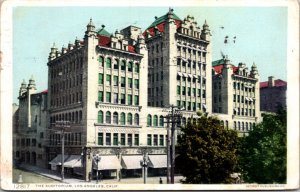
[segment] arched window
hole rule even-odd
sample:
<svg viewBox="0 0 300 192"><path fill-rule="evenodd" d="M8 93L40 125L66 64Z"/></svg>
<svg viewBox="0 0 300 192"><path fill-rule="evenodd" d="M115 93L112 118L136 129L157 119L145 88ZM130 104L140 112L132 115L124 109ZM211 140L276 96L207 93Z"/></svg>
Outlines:
<svg viewBox="0 0 300 192"><path fill-rule="evenodd" d="M244 132L244 122L242 122L242 129Z"/></svg>
<svg viewBox="0 0 300 192"><path fill-rule="evenodd" d="M252 130L252 123L249 123L249 130Z"/></svg>
<svg viewBox="0 0 300 192"><path fill-rule="evenodd" d="M133 63L130 61L128 64L128 71L131 72L133 71Z"/></svg>
<svg viewBox="0 0 300 192"><path fill-rule="evenodd" d="M238 129L239 131L241 127L240 126L240 122L238 122Z"/></svg>
<svg viewBox="0 0 300 192"><path fill-rule="evenodd" d="M188 123L191 123L191 118L189 118L187 119Z"/></svg>
<svg viewBox="0 0 300 192"><path fill-rule="evenodd" d="M99 62L99 66L104 67L104 59L101 55L98 60Z"/></svg>
<svg viewBox="0 0 300 192"><path fill-rule="evenodd" d="M156 128L158 125L158 119L157 115L154 115L153 122L153 124Z"/></svg>
<svg viewBox="0 0 300 192"><path fill-rule="evenodd" d="M140 115L136 114L134 116L134 123L135 125L139 125L139 116Z"/></svg>
<svg viewBox="0 0 300 192"><path fill-rule="evenodd" d="M106 68L111 68L111 58L107 58L106 61Z"/></svg>
<svg viewBox="0 0 300 192"><path fill-rule="evenodd" d="M147 126L152 126L152 116L149 114L147 117Z"/></svg>
<svg viewBox="0 0 300 192"><path fill-rule="evenodd" d="M103 111L98 111L98 121L96 122L100 123L103 123Z"/></svg>
<svg viewBox="0 0 300 192"><path fill-rule="evenodd" d="M77 124L79 119L78 112L78 111L76 111L75 114L75 121Z"/></svg>
<svg viewBox="0 0 300 192"><path fill-rule="evenodd" d="M121 125L125 125L125 113L123 111L120 116L120 121Z"/></svg>
<svg viewBox="0 0 300 192"><path fill-rule="evenodd" d="M159 126L162 127L164 126L164 118L165 117L161 116L159 118Z"/></svg>
<svg viewBox="0 0 300 192"><path fill-rule="evenodd" d="M107 111L109 112L106 112L106 123L110 124L111 122L111 112Z"/></svg>
<svg viewBox="0 0 300 192"><path fill-rule="evenodd" d="M82 111L79 111L79 123L83 122L82 121ZM102 118L102 122L103 124L103 120ZM102 115L103 115L103 114L102 113Z"/></svg>
<svg viewBox="0 0 300 192"><path fill-rule="evenodd" d="M226 119L226 127L228 130L228 121Z"/></svg>
<svg viewBox="0 0 300 192"><path fill-rule="evenodd" d="M122 60L121 65L121 70L124 70L122 71L126 70L126 61Z"/></svg>
<svg viewBox="0 0 300 192"><path fill-rule="evenodd" d="M127 118L127 123L128 125L132 125L132 114L130 113L128 113Z"/></svg>
<svg viewBox="0 0 300 192"><path fill-rule="evenodd" d="M182 121L183 126L185 126L187 122L186 119L186 117L184 117L183 116Z"/></svg>
<svg viewBox="0 0 300 192"><path fill-rule="evenodd" d="M246 131L248 131L248 122L246 122Z"/></svg>
<svg viewBox="0 0 300 192"><path fill-rule="evenodd" d="M236 130L237 126L236 125L236 121L234 121L234 130Z"/></svg>
<svg viewBox="0 0 300 192"><path fill-rule="evenodd" d="M113 124L118 124L118 114L119 113L115 112L113 114Z"/></svg>
<svg viewBox="0 0 300 192"><path fill-rule="evenodd" d="M117 69L115 70L119 69L119 60L117 59L115 59L114 64L114 69Z"/></svg>
<svg viewBox="0 0 300 192"><path fill-rule="evenodd" d="M139 73L139 64L137 63L135 63L134 68L134 72Z"/></svg>

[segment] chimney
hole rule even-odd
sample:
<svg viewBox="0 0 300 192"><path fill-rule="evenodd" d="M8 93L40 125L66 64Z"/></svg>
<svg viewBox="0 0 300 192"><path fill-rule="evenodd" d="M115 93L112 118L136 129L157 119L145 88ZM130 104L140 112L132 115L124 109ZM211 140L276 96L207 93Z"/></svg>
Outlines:
<svg viewBox="0 0 300 192"><path fill-rule="evenodd" d="M269 76L268 79L268 87L274 87L275 85L275 83L274 76Z"/></svg>

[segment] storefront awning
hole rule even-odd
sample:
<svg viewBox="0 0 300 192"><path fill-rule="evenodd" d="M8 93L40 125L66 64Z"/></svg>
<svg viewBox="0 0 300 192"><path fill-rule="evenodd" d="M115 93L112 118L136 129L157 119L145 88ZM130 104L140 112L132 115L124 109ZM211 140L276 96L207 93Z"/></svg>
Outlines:
<svg viewBox="0 0 300 192"><path fill-rule="evenodd" d="M156 168L166 168L167 166L167 155L149 155L149 158L150 162L149 167Z"/></svg>
<svg viewBox="0 0 300 192"><path fill-rule="evenodd" d="M117 156L113 155L111 156L100 156L101 159L100 160L98 163L98 170L112 170L121 169L120 161L118 160ZM94 157L93 162L93 169L97 169L97 163Z"/></svg>
<svg viewBox="0 0 300 192"><path fill-rule="evenodd" d="M140 161L143 160L143 156L141 155L132 155L130 156L122 156L122 159L121 164L124 169L140 169L141 167Z"/></svg>
<svg viewBox="0 0 300 192"><path fill-rule="evenodd" d="M182 76L182 73L181 72L177 72L177 75Z"/></svg>
<svg viewBox="0 0 300 192"><path fill-rule="evenodd" d="M61 165L62 159L62 155L60 154L58 154L53 160L49 162L49 164L54 165ZM64 155L64 163L66 160L69 156L70 155Z"/></svg>
<svg viewBox="0 0 300 192"><path fill-rule="evenodd" d="M186 73L182 73L184 77L187 77L187 74Z"/></svg>
<svg viewBox="0 0 300 192"><path fill-rule="evenodd" d="M76 167L82 167L81 156L79 155L72 155L67 159L65 161L64 166L67 167L73 168Z"/></svg>

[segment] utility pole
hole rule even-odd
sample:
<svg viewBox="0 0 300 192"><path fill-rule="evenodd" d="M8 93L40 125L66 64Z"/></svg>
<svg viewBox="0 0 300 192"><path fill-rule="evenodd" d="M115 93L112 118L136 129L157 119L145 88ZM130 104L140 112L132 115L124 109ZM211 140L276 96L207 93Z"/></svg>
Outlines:
<svg viewBox="0 0 300 192"><path fill-rule="evenodd" d="M170 138L169 121L170 119L169 115L166 116L167 120L167 184L171 183L170 182Z"/></svg>
<svg viewBox="0 0 300 192"><path fill-rule="evenodd" d="M172 141L171 144L172 142L171 153L171 183L174 184L174 171L175 163L174 165L175 161L175 135L174 131L175 133L174 117L174 105L172 105L171 108L172 112L171 110L172 119L171 124L172 122L171 127L171 137Z"/></svg>
<svg viewBox="0 0 300 192"><path fill-rule="evenodd" d="M69 128L70 126L70 122L68 121L56 121L55 126L55 127L60 128L61 128L61 143L62 141L61 148L62 155L61 164L62 164L61 171L61 180L64 180L64 140L65 142L64 138L65 128Z"/></svg>

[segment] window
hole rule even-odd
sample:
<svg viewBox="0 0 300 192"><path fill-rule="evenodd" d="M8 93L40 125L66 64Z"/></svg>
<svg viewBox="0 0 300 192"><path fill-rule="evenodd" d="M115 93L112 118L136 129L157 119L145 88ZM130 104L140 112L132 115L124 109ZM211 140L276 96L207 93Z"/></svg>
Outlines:
<svg viewBox="0 0 300 192"><path fill-rule="evenodd" d="M238 129L239 131L241 127L240 126L240 122L238 122Z"/></svg>
<svg viewBox="0 0 300 192"><path fill-rule="evenodd" d="M98 145L103 145L103 133L98 133ZM77 138L77 137L76 137ZM76 140L77 140L77 139Z"/></svg>
<svg viewBox="0 0 300 192"><path fill-rule="evenodd" d="M135 114L134 119L134 123L135 125L139 125L139 115L137 114Z"/></svg>
<svg viewBox="0 0 300 192"><path fill-rule="evenodd" d="M138 146L139 144L139 136L140 135L136 134L134 136L134 145Z"/></svg>
<svg viewBox="0 0 300 192"><path fill-rule="evenodd" d="M159 118L159 126L162 127L164 126L164 118L165 117L161 116Z"/></svg>
<svg viewBox="0 0 300 192"><path fill-rule="evenodd" d="M162 146L164 145L164 135L160 135L159 138L160 136L159 141L159 145Z"/></svg>
<svg viewBox="0 0 300 192"><path fill-rule="evenodd" d="M113 145L117 146L118 144L118 133L114 133L113 136Z"/></svg>
<svg viewBox="0 0 300 192"><path fill-rule="evenodd" d="M125 134L122 133L121 136L121 145L125 145Z"/></svg>
<svg viewBox="0 0 300 192"><path fill-rule="evenodd" d="M198 97L201 97L201 89L198 89Z"/></svg>
<svg viewBox="0 0 300 192"><path fill-rule="evenodd" d="M106 145L111 145L111 133L106 133Z"/></svg>
<svg viewBox="0 0 300 192"><path fill-rule="evenodd" d="M120 116L120 121L121 125L125 125L125 113L123 111Z"/></svg>
<svg viewBox="0 0 300 192"><path fill-rule="evenodd" d="M107 73L106 78L106 85L109 86L111 85L111 75L108 75Z"/></svg>
<svg viewBox="0 0 300 192"><path fill-rule="evenodd" d="M133 66L132 62L129 62L128 65L128 71L131 72L133 71Z"/></svg>
<svg viewBox="0 0 300 192"><path fill-rule="evenodd" d="M103 91L99 91L98 94L98 101L104 102L103 101Z"/></svg>
<svg viewBox="0 0 300 192"><path fill-rule="evenodd" d="M180 91L180 86L177 86L177 95L180 95L181 89Z"/></svg>
<svg viewBox="0 0 300 192"><path fill-rule="evenodd" d="M114 68L115 69L119 69L119 60L115 59Z"/></svg>
<svg viewBox="0 0 300 192"><path fill-rule="evenodd" d="M99 72L98 77L98 84L102 85L103 83L103 74L100 74Z"/></svg>
<svg viewBox="0 0 300 192"><path fill-rule="evenodd" d="M106 102L111 102L111 93L110 92L106 92Z"/></svg>
<svg viewBox="0 0 300 192"><path fill-rule="evenodd" d="M118 93L113 93L113 102L117 104L118 102Z"/></svg>
<svg viewBox="0 0 300 192"><path fill-rule="evenodd" d="M236 102L236 95L234 93L233 98L233 102Z"/></svg>
<svg viewBox="0 0 300 192"><path fill-rule="evenodd" d="M182 101L182 108L183 106L185 110L186 108L186 102L184 101Z"/></svg>
<svg viewBox="0 0 300 192"><path fill-rule="evenodd" d="M186 93L186 89L183 85L182 90L182 95L185 95Z"/></svg>
<svg viewBox="0 0 300 192"><path fill-rule="evenodd" d="M134 68L134 72L139 73L139 64L137 63L135 63Z"/></svg>
<svg viewBox="0 0 300 192"><path fill-rule="evenodd" d="M100 68L101 67L104 67L104 61L103 63L104 60L102 56L101 55L98 59Z"/></svg>
<svg viewBox="0 0 300 192"><path fill-rule="evenodd" d="M180 108L181 106L181 101L179 100L177 100L177 107Z"/></svg>
<svg viewBox="0 0 300 192"><path fill-rule="evenodd" d="M131 105L132 105L132 95L128 95L127 97L128 99L128 103L126 104Z"/></svg>
<svg viewBox="0 0 300 192"><path fill-rule="evenodd" d="M114 86L118 86L118 76L113 76L113 84Z"/></svg>
<svg viewBox="0 0 300 192"><path fill-rule="evenodd" d="M147 117L147 126L152 126L152 116L149 114Z"/></svg>
<svg viewBox="0 0 300 192"><path fill-rule="evenodd" d="M153 122L153 124L156 128L158 125L158 119L157 115L154 115Z"/></svg>
<svg viewBox="0 0 300 192"><path fill-rule="evenodd" d="M240 102L240 95L237 95L237 102Z"/></svg>
<svg viewBox="0 0 300 192"><path fill-rule="evenodd" d="M106 114L106 123L110 124L111 122L111 112L107 111Z"/></svg>
<svg viewBox="0 0 300 192"><path fill-rule="evenodd" d="M152 136L153 135L149 134L147 136L147 145L150 146L152 145Z"/></svg>
<svg viewBox="0 0 300 192"><path fill-rule="evenodd" d="M121 94L121 104L125 104L125 94Z"/></svg>
<svg viewBox="0 0 300 192"><path fill-rule="evenodd" d="M139 96L138 95L134 95L134 105L139 105Z"/></svg>
<svg viewBox="0 0 300 192"><path fill-rule="evenodd" d="M126 81L125 77L121 77L121 87L125 87L126 83Z"/></svg>
<svg viewBox="0 0 300 192"><path fill-rule="evenodd" d="M139 89L139 79L134 79L134 87L137 89Z"/></svg>
<svg viewBox="0 0 300 192"><path fill-rule="evenodd" d="M121 70L124 70L122 71L126 70L126 62L123 60L121 63Z"/></svg>
<svg viewBox="0 0 300 192"><path fill-rule="evenodd" d="M128 78L128 87L131 88L132 88L132 78Z"/></svg>
<svg viewBox="0 0 300 192"><path fill-rule="evenodd" d="M155 147L156 146L158 145L158 135L154 135L153 143Z"/></svg>
<svg viewBox="0 0 300 192"><path fill-rule="evenodd" d="M192 104L192 110L195 111L196 111L196 103L194 101Z"/></svg>
<svg viewBox="0 0 300 192"><path fill-rule="evenodd" d="M187 109L190 110L191 110L191 102L187 102L187 106L188 104Z"/></svg>
<svg viewBox="0 0 300 192"><path fill-rule="evenodd" d="M128 125L132 125L132 114L130 113L128 113L127 118L127 123Z"/></svg>
<svg viewBox="0 0 300 192"><path fill-rule="evenodd" d="M113 124L118 124L118 114L119 113L115 112L113 114Z"/></svg>
<svg viewBox="0 0 300 192"><path fill-rule="evenodd" d="M111 58L107 58L106 61L106 68L111 68Z"/></svg>
<svg viewBox="0 0 300 192"><path fill-rule="evenodd" d="M98 111L98 121L96 122L100 123L103 123L103 111Z"/></svg>
<svg viewBox="0 0 300 192"><path fill-rule="evenodd" d="M237 126L236 128L236 121L234 121L234 128L236 131Z"/></svg>
<svg viewBox="0 0 300 192"><path fill-rule="evenodd" d="M127 141L127 145L132 146L132 134L128 134Z"/></svg>
<svg viewBox="0 0 300 192"><path fill-rule="evenodd" d="M196 88L193 88L192 91L192 96L196 97Z"/></svg>
<svg viewBox="0 0 300 192"><path fill-rule="evenodd" d="M203 89L202 98L206 98L206 91L204 90Z"/></svg>

